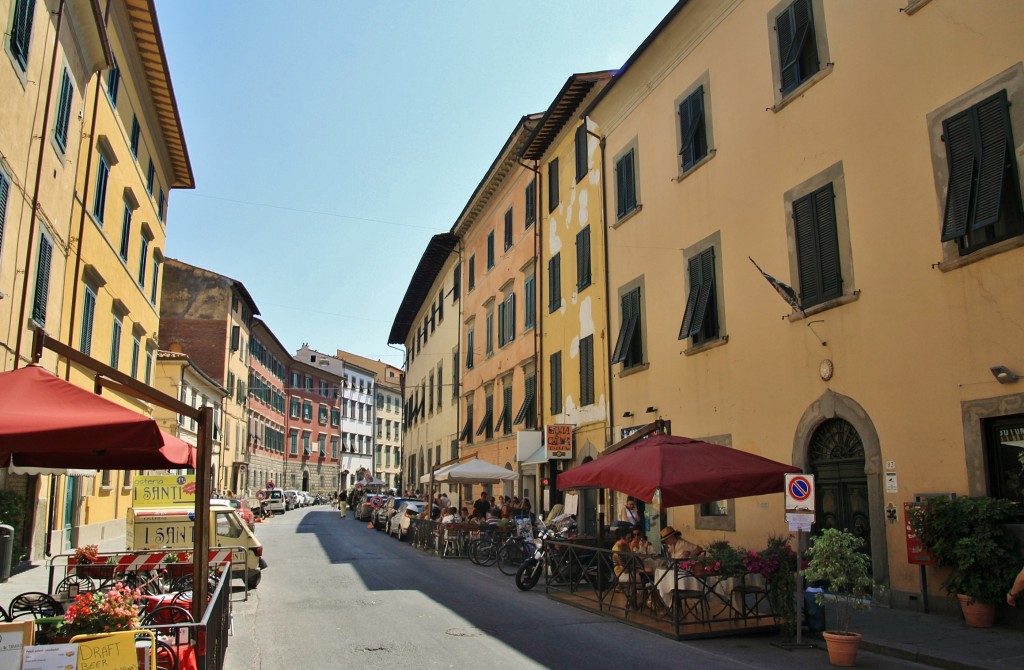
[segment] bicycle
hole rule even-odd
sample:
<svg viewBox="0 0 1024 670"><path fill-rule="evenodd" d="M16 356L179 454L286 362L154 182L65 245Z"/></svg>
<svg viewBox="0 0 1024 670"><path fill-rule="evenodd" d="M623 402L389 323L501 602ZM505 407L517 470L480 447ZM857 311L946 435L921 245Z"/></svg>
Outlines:
<svg viewBox="0 0 1024 670"><path fill-rule="evenodd" d="M469 544L468 549L469 558L473 563L484 567L488 567L494 564L497 560L497 553L501 544L496 537L497 527L482 526L480 532L480 536Z"/></svg>
<svg viewBox="0 0 1024 670"><path fill-rule="evenodd" d="M510 576L514 576L518 571L520 566L525 562L532 552L532 548L523 537L513 535L506 539L497 550L496 557L496 561L500 571L504 574Z"/></svg>

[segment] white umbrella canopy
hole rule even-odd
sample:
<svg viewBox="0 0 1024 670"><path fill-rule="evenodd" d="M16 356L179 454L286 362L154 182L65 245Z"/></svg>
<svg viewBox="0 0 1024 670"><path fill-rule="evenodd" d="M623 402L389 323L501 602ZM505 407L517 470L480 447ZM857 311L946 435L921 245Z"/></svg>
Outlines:
<svg viewBox="0 0 1024 670"><path fill-rule="evenodd" d="M440 468L433 473L433 481L438 482L442 480L438 478L460 464L457 463L453 463ZM421 476L419 480L420 483L430 483L431 479L431 473L428 473Z"/></svg>
<svg viewBox="0 0 1024 670"><path fill-rule="evenodd" d="M514 481L519 479L519 474L511 470L475 458L434 473L434 481L462 484L494 484L504 481Z"/></svg>

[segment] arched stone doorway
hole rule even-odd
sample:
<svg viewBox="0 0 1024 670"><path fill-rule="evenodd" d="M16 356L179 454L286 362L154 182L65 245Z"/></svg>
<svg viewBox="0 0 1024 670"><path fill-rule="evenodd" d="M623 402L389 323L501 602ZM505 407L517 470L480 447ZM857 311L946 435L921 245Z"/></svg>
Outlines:
<svg viewBox="0 0 1024 670"><path fill-rule="evenodd" d="M865 537L871 557L873 576L878 583L888 584L888 560L884 512L884 487L882 479L882 459L879 437L867 412L852 398L828 390L806 409L796 429L792 451L792 463L807 472L816 474L816 528L835 526L846 528Z"/></svg>
<svg viewBox="0 0 1024 670"><path fill-rule="evenodd" d="M301 491L309 491L309 474L308 470L304 470L302 476L302 484Z"/></svg>

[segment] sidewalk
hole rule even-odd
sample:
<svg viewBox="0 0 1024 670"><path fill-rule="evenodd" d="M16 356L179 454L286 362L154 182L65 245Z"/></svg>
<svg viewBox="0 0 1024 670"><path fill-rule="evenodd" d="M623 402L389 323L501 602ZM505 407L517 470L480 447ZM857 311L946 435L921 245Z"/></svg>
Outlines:
<svg viewBox="0 0 1024 670"><path fill-rule="evenodd" d="M1024 668L1024 630L1004 625L998 625L989 629L968 629L959 617L880 608L873 608L867 612L858 613L853 628L865 636L861 647L867 651L914 661L927 665L954 670L980 669L993 670L1006 670L1010 668ZM29 591L47 591L48 567L44 564L38 564L13 576L5 583L0 583L0 602L5 608L14 596ZM101 547L101 551L123 551L123 537L118 547L116 540ZM823 648L824 641L814 641Z"/></svg>
<svg viewBox="0 0 1024 670"><path fill-rule="evenodd" d="M49 578L49 565L43 561L33 562L30 567L12 575L6 583L0 583L0 603L6 611L12 599L19 594L27 592L46 592ZM123 552L125 548L125 536L107 540L98 544L100 553L113 552ZM55 582L63 578L63 569L55 577ZM13 569L18 571L18 566Z"/></svg>

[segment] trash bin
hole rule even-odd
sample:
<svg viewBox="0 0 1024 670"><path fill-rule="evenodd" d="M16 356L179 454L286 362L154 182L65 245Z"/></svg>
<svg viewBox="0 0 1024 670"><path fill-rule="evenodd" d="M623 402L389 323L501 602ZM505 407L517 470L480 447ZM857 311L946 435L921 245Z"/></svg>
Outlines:
<svg viewBox="0 0 1024 670"><path fill-rule="evenodd" d="M0 524L0 583L7 582L10 577L11 573L14 536L14 527L9 525Z"/></svg>

